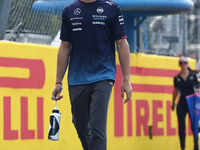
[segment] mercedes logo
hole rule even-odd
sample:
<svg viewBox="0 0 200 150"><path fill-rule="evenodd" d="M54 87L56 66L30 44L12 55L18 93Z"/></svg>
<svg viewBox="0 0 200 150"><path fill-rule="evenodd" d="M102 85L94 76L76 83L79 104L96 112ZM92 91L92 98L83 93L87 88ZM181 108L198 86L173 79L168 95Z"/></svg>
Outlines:
<svg viewBox="0 0 200 150"><path fill-rule="evenodd" d="M81 13L81 9L80 8L76 8L74 11L75 16L76 15L79 15Z"/></svg>

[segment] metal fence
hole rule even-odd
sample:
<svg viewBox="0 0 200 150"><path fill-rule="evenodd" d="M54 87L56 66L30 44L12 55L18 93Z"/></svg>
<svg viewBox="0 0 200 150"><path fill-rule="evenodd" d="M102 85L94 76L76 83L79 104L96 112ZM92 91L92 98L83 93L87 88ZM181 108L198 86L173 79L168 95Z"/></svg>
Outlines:
<svg viewBox="0 0 200 150"><path fill-rule="evenodd" d="M141 33L140 51L145 51L145 44L148 45L146 53L152 54L165 55L175 56L182 53L186 54L186 50L185 47L187 44L187 20L186 15L167 15L169 16L164 16L150 17L145 20L145 25L146 31L145 31L143 26L141 26L141 30L140 35ZM147 36L145 33L146 32ZM147 39L146 41L144 40Z"/></svg>
<svg viewBox="0 0 200 150"><path fill-rule="evenodd" d="M140 27L138 33L138 47L139 51L144 52L149 54L153 54L169 56L175 56L183 54L188 55L192 53L196 55L199 59L200 39L200 17L199 19L200 11L199 6L200 0L193 0L195 4L194 10L188 14L175 15L148 17ZM8 19L6 26L6 30L4 33L3 40L13 41L27 43L32 43L59 46L60 43L59 38L59 33L61 25L61 18L60 14L53 13L49 13L41 14L34 12L32 8L33 4L36 0L12 0L9 13L3 18ZM2 3L10 0L0 0L0 12L2 12ZM0 14L0 18L4 15ZM0 31L2 26L0 24Z"/></svg>
<svg viewBox="0 0 200 150"><path fill-rule="evenodd" d="M56 14L43 14L35 13L32 9L33 3L37 0L12 0L12 2L8 22L6 27L6 31L4 36L4 40L14 41L18 42L29 43L43 44L47 45L51 45L52 42L54 38L60 29L61 25L61 17Z"/></svg>

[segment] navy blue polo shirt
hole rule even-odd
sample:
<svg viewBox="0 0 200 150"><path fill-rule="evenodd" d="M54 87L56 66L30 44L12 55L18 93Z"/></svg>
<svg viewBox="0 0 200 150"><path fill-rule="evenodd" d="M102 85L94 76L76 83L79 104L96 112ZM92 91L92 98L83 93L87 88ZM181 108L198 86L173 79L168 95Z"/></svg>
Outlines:
<svg viewBox="0 0 200 150"><path fill-rule="evenodd" d="M195 74L191 72L190 72L186 80L186 81L181 77L180 73L176 76L174 78L174 87L178 89L181 95L180 94L180 99L179 104L183 105L187 105L186 98L186 96L193 94L195 92L194 90L195 88L198 84L197 78L196 74Z"/></svg>
<svg viewBox="0 0 200 150"><path fill-rule="evenodd" d="M63 41L68 41L72 44L70 58L68 73L68 85L76 85L87 84L99 81L108 79L115 80L116 69L115 56L115 41L127 37L124 24L124 20L120 9L117 3L109 0L98 0L94 2L90 3L85 3L79 0L75 0L75 1L65 7L63 12L62 19L62 23L60 39Z"/></svg>

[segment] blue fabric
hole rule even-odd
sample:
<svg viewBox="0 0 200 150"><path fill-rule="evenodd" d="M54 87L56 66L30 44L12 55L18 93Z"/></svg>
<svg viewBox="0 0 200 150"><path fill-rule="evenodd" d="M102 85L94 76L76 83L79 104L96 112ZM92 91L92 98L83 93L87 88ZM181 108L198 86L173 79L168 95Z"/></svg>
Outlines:
<svg viewBox="0 0 200 150"><path fill-rule="evenodd" d="M187 102L189 110L189 113L191 121L193 132L195 141L197 140L198 136L198 131L200 116L200 96L198 92L195 92L195 94L190 95L186 97Z"/></svg>
<svg viewBox="0 0 200 150"><path fill-rule="evenodd" d="M78 0L77 0L66 6L63 12L62 21L61 33L60 40L71 42L72 46L71 50L69 66L68 75L68 85L76 85L87 84L99 81L108 79L115 80L116 69L115 56L115 41L127 36L126 33L122 14L118 4L112 1L99 0L92 3L84 3Z"/></svg>

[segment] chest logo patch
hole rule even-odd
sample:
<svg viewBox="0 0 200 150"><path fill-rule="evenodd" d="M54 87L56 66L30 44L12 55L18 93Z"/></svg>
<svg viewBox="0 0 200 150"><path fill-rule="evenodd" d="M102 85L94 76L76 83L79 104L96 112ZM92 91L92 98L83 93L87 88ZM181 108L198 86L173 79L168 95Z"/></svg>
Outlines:
<svg viewBox="0 0 200 150"><path fill-rule="evenodd" d="M104 10L102 7L98 7L100 8L97 8L97 13L101 14L102 12L103 14Z"/></svg>
<svg viewBox="0 0 200 150"><path fill-rule="evenodd" d="M177 78L177 82L180 82L181 81L180 78Z"/></svg>
<svg viewBox="0 0 200 150"><path fill-rule="evenodd" d="M193 76L192 76L188 79L193 80Z"/></svg>
<svg viewBox="0 0 200 150"><path fill-rule="evenodd" d="M79 15L81 13L81 9L80 8L76 8L74 11L75 16L76 15Z"/></svg>

